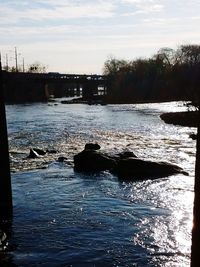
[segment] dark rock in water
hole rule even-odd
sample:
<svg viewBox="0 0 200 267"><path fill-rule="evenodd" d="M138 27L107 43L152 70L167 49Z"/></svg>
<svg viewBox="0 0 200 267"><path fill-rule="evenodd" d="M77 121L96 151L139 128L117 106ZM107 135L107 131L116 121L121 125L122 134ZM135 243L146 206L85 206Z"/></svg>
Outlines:
<svg viewBox="0 0 200 267"><path fill-rule="evenodd" d="M118 154L121 159L122 159L131 158L129 157L137 158L137 157L133 152L129 151L125 151L123 152L122 152Z"/></svg>
<svg viewBox="0 0 200 267"><path fill-rule="evenodd" d="M29 155L27 158L33 159L36 158L40 158L38 157L43 156L47 153L43 150L38 148L34 148L32 149L31 147Z"/></svg>
<svg viewBox="0 0 200 267"><path fill-rule="evenodd" d="M57 152L57 150L51 149L49 150L48 148L46 152L50 154L56 154Z"/></svg>
<svg viewBox="0 0 200 267"><path fill-rule="evenodd" d="M197 134L192 133L188 136L193 140L197 140Z"/></svg>
<svg viewBox="0 0 200 267"><path fill-rule="evenodd" d="M116 166L113 171L113 172L120 177L120 178L125 179L135 180L143 178L154 178L165 177L171 175L180 173L187 174L187 173L183 171L183 169L176 165L164 162L156 162L144 160L131 157L133 158L122 159L118 161Z"/></svg>
<svg viewBox="0 0 200 267"><path fill-rule="evenodd" d="M190 127L197 127L198 125L198 119L199 115L198 111L189 111L184 112L174 112L164 113L160 115L160 118L166 123L177 125L185 126Z"/></svg>
<svg viewBox="0 0 200 267"><path fill-rule="evenodd" d="M67 160L67 158L63 156L59 156L61 157L58 157L58 162L65 162L63 161Z"/></svg>
<svg viewBox="0 0 200 267"><path fill-rule="evenodd" d="M30 152L28 157L26 158L32 159L41 157L40 156L35 150L31 149L30 149Z"/></svg>
<svg viewBox="0 0 200 267"><path fill-rule="evenodd" d="M31 159L36 158L38 158L47 154L47 153L52 154L58 153L57 152L57 151L53 149L51 150L47 149L46 151L42 149L38 148L31 148L30 151L29 156L26 158L33 158Z"/></svg>
<svg viewBox="0 0 200 267"><path fill-rule="evenodd" d="M82 172L97 172L105 170L108 170L122 179L136 180L139 179L147 179L151 178L152 179L162 177L166 177L170 175L181 173L188 175L183 169L176 165L164 162L154 162L152 161L139 159L134 153L130 151L126 151L113 156L107 155L101 152L91 149L85 149L78 154L74 156L74 170Z"/></svg>
<svg viewBox="0 0 200 267"><path fill-rule="evenodd" d="M95 143L87 143L85 146L85 150L99 150L101 148L99 144Z"/></svg>
<svg viewBox="0 0 200 267"><path fill-rule="evenodd" d="M0 230L0 252L4 251L8 244L7 243L7 237L6 233Z"/></svg>
<svg viewBox="0 0 200 267"><path fill-rule="evenodd" d="M35 151L38 155L42 156L46 154L46 151L43 150L38 148L34 148L31 150Z"/></svg>
<svg viewBox="0 0 200 267"><path fill-rule="evenodd" d="M74 167L76 171L91 172L96 172L105 170L109 170L113 168L115 166L116 162L114 159L95 150L84 150L78 154L74 156Z"/></svg>

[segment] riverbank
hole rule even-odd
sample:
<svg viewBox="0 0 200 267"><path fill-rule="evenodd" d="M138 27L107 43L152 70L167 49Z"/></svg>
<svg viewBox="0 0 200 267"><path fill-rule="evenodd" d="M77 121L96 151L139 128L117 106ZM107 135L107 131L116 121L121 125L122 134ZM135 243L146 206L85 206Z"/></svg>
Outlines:
<svg viewBox="0 0 200 267"><path fill-rule="evenodd" d="M184 112L174 112L164 113L160 115L160 117L165 123L177 125L189 127L197 127L198 125L198 112L196 111L188 111Z"/></svg>

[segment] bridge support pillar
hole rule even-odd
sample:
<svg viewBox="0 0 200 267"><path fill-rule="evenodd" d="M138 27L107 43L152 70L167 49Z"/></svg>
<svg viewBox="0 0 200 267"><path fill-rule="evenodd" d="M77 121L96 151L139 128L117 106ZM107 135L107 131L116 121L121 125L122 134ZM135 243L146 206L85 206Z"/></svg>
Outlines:
<svg viewBox="0 0 200 267"><path fill-rule="evenodd" d="M196 156L195 175L194 195L194 200L193 217L193 221L192 238L191 257L191 267L199 267L200 261L200 112L199 110L198 127L197 139L196 150Z"/></svg>
<svg viewBox="0 0 200 267"><path fill-rule="evenodd" d="M46 82L44 88L46 100L48 100L50 97L49 90L49 86Z"/></svg>
<svg viewBox="0 0 200 267"><path fill-rule="evenodd" d="M77 84L76 89L76 96L80 96L80 84Z"/></svg>
<svg viewBox="0 0 200 267"><path fill-rule="evenodd" d="M92 82L88 82L84 84L82 90L82 95L83 99L88 100L92 100L94 96L94 93L98 90Z"/></svg>
<svg viewBox="0 0 200 267"><path fill-rule="evenodd" d="M11 181L10 168L9 157L8 140L7 131L6 116L4 98L3 83L2 78L1 57L0 60L0 168L1 172L0 179L0 220L4 219L5 218L6 219L12 216L12 212L13 208L12 203L12 194Z"/></svg>

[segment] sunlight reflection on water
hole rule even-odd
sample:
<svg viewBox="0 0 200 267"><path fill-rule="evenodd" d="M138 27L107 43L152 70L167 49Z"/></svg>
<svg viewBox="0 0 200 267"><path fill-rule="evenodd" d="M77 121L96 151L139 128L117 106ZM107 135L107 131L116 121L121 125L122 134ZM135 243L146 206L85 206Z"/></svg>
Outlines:
<svg viewBox="0 0 200 267"><path fill-rule="evenodd" d="M13 254L14 262L20 266L140 266L177 266L185 267L189 266L191 237L193 194L193 183L195 156L195 142L189 138L189 134L196 131L192 128L167 125L158 118L163 111L175 111L185 109L176 103L145 105L118 105L98 106L76 105L47 105L43 104L7 106L9 138L12 170L16 173L12 175L13 182L14 202L13 241L17 247ZM117 153L127 149L146 159L161 160L168 161L179 165L189 172L189 176L178 175L160 179L134 182L122 182L108 172L94 175L75 173L71 165L74 155L83 149L86 142L98 142L104 151L111 153ZM26 160L29 150L32 146L56 149L59 153L48 155L40 159ZM56 160L63 154L69 160L65 163L60 163Z"/></svg>

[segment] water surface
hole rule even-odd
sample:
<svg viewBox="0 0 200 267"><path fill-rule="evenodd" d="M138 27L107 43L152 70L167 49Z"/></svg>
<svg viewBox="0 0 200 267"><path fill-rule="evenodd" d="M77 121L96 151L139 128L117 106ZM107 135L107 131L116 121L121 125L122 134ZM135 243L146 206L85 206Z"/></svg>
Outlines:
<svg viewBox="0 0 200 267"><path fill-rule="evenodd" d="M184 110L180 103L175 103L132 105L109 105L105 106L76 104L66 105L60 103L54 104L13 105L7 106L7 114L10 150L11 158L14 211L12 230L13 234L11 240L15 247L14 251L8 254L16 266L88 266L141 266L176 266L185 267L190 265L190 258L194 172L195 156L195 142L188 137L190 133L195 132L194 128L169 125L160 120L159 116L162 112ZM110 153L117 153L127 149L132 151L140 157L146 159L168 161L179 165L189 172L189 177L181 174L160 179L132 182L122 182L108 172L92 175L76 173L73 169L73 156L84 148L85 142L98 142L104 150ZM27 159L30 147L37 147L57 150L58 154L49 154L39 159ZM65 156L68 160L63 163L57 162L58 156Z"/></svg>

